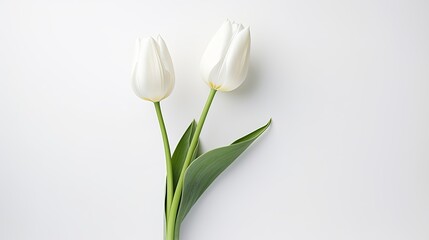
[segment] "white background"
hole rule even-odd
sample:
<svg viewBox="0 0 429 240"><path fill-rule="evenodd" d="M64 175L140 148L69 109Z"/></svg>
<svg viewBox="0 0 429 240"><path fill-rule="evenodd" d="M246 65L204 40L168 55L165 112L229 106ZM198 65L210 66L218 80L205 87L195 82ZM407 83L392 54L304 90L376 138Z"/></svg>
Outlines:
<svg viewBox="0 0 429 240"><path fill-rule="evenodd" d="M217 95L202 134L202 145L205 150L227 144L273 119L273 126L210 187L187 217L182 229L182 240L275 239L311 240L318 239L398 239L429 240L429 2L424 0L288 1L265 0L261 1L153 1L135 0L113 1L91 0L60 1L46 0L0 0L0 240L107 240L162 239L163 228L164 166L162 142L152 104L136 98L129 85L135 37L161 34L169 46L176 71L176 89L162 104L173 148L191 120L198 117L209 90L200 78L199 60L208 42L226 17L251 26L252 38L251 68L248 79L237 91Z"/></svg>

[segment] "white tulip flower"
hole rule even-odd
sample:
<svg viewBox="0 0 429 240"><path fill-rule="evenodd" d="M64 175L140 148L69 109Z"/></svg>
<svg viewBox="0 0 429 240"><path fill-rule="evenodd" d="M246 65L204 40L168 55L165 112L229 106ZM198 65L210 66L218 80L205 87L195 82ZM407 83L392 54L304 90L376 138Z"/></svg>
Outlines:
<svg viewBox="0 0 429 240"><path fill-rule="evenodd" d="M154 102L158 102L170 95L174 87L175 81L175 76L172 61L167 46L159 34L156 40L152 37L146 38L138 38L136 42L135 59L132 72L132 87L136 95L142 99Z"/></svg>
<svg viewBox="0 0 429 240"><path fill-rule="evenodd" d="M244 81L247 75L249 64L250 47L251 43L250 28L237 23L226 20L209 43L203 55L201 62L201 71L203 76L203 80L214 90L227 91L232 91L241 85Z"/></svg>

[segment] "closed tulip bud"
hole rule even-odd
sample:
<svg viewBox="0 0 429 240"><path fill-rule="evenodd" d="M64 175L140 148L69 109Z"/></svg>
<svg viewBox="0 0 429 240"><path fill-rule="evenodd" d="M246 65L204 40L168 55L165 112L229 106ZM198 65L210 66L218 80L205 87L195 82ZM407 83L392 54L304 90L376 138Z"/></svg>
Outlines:
<svg viewBox="0 0 429 240"><path fill-rule="evenodd" d="M243 25L226 20L210 42L207 47L203 55L201 62L201 69L204 81L213 89L223 91L230 91L235 89L243 83L247 75L248 70L251 40L249 27L244 28Z"/></svg>
<svg viewBox="0 0 429 240"><path fill-rule="evenodd" d="M156 40L152 37L146 38L138 38L136 42L135 59L132 71L132 87L136 95L142 99L154 102L158 102L169 96L173 89L175 82L175 78L173 66L170 54L164 41L159 35Z"/></svg>

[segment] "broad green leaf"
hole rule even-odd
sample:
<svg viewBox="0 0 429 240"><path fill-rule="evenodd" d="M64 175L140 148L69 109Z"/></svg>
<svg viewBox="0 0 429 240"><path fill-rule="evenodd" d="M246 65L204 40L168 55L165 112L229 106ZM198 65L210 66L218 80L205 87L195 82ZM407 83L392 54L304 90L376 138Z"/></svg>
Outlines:
<svg viewBox="0 0 429 240"><path fill-rule="evenodd" d="M173 154L172 159L173 181L173 189L175 189L185 160L186 156L188 150L193 136L195 131L196 126L196 122L192 120L192 122L187 129L179 141Z"/></svg>
<svg viewBox="0 0 429 240"><path fill-rule="evenodd" d="M184 184L181 201L177 216L175 230L175 239L179 239L180 226L185 217L192 207L204 192L217 177L242 153L249 147L251 143L257 139L269 126L271 122L271 119L266 125L243 137L235 141L230 145L212 150L198 157L191 163L187 169L184 180Z"/></svg>

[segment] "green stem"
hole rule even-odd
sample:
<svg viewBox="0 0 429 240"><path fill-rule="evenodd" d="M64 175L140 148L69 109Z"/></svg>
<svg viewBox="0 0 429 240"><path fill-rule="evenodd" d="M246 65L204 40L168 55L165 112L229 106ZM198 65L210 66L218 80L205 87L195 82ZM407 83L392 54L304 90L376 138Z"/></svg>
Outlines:
<svg viewBox="0 0 429 240"><path fill-rule="evenodd" d="M166 219L167 217L167 220L169 215L174 192L173 187L173 175L171 158L171 154L168 137L161 109L160 104L159 102L154 102L155 107L160 127L164 145L164 149L166 162L167 176L167 188L166 209Z"/></svg>
<svg viewBox="0 0 429 240"><path fill-rule="evenodd" d="M172 202L171 206L170 213L167 220L167 240L174 240L175 228L175 223L177 215L177 212L182 192L184 175L186 170L189 165L194 152L197 146L200 134L202 129L209 110L217 90L211 89L205 105L202 112L199 120L189 148L186 156L176 188Z"/></svg>

